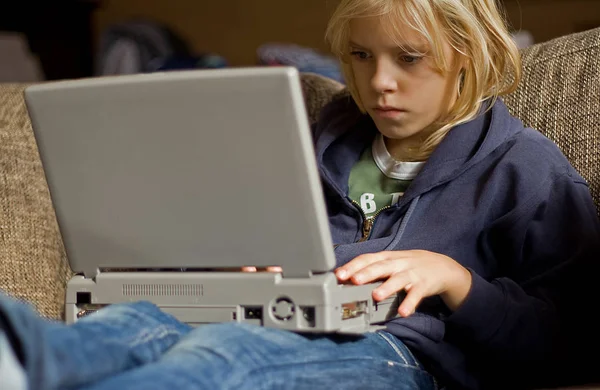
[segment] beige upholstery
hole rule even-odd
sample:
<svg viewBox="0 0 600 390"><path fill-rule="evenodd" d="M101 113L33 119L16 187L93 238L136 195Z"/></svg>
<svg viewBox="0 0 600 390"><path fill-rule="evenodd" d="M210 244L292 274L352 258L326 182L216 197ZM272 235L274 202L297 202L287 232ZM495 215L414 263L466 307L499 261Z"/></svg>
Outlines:
<svg viewBox="0 0 600 390"><path fill-rule="evenodd" d="M59 319L63 313L63 300L65 284L71 275L66 259L31 127L22 96L24 85L0 85L0 289L14 296L32 302L43 315ZM505 100L510 110L527 124L540 130L559 145L573 164L590 183L592 193L597 205L600 198L600 29L559 38L553 41L537 45L523 52L524 64L524 77L519 89ZM341 84L314 74L303 74L303 90L311 123L315 122L321 107L343 88Z"/></svg>
<svg viewBox="0 0 600 390"><path fill-rule="evenodd" d="M536 45L523 53L523 79L518 90L503 99L511 111L527 125L537 129L557 143L572 164L589 182L592 194L597 206L600 201L600 28L590 31L571 35L548 42Z"/></svg>
<svg viewBox="0 0 600 390"><path fill-rule="evenodd" d="M22 96L24 85L0 85L0 288L12 295L32 302L43 315L55 318L62 316L65 284L70 272L65 259L62 243L37 149Z"/></svg>
<svg viewBox="0 0 600 390"><path fill-rule="evenodd" d="M320 111L323 106L344 89L344 86L338 82L331 79L325 78L316 74L306 73L301 76L303 92L304 93L307 112L311 124L315 123L318 117Z"/></svg>

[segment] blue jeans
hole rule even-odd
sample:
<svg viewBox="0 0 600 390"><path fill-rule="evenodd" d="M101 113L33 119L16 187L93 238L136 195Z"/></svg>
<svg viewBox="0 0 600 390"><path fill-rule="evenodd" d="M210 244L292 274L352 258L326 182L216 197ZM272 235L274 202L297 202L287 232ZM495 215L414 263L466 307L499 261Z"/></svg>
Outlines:
<svg viewBox="0 0 600 390"><path fill-rule="evenodd" d="M23 305L0 295L0 349L4 338L12 341L17 350L13 355L20 356L20 364L0 365L0 374L3 383L19 383L20 378L26 377L29 389L92 389L96 390L131 389L212 389L328 389L333 388L356 389L436 389L436 383L403 343L387 332L370 333L363 336L317 335L304 335L269 328L233 323L214 324L193 328L179 322L150 303L142 302L110 306L69 326L42 319ZM0 357L11 351L0 351Z"/></svg>

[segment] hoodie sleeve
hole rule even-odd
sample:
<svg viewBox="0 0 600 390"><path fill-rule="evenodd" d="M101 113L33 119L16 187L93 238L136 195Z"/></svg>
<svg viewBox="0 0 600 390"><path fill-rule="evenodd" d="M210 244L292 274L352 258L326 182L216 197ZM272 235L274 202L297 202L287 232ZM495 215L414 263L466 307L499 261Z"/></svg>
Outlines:
<svg viewBox="0 0 600 390"><path fill-rule="evenodd" d="M472 271L472 287L466 299L460 307L446 319L448 331L468 342L493 360L517 362L538 362L558 353L559 341L574 335L568 333L573 321L581 321L571 318L589 295L600 259L600 224L595 206L585 181L570 168L568 173L551 177L529 199L508 215L499 219L485 236L482 245L503 249L495 252L507 277L486 280Z"/></svg>

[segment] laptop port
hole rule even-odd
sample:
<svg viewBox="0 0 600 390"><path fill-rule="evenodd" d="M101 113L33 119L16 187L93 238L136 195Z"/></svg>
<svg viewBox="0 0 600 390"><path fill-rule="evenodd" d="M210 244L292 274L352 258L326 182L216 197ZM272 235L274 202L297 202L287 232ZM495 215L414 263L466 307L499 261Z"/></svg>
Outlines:
<svg viewBox="0 0 600 390"><path fill-rule="evenodd" d="M263 312L262 307L245 307L244 312L244 318L247 319L257 319L262 320L263 318Z"/></svg>
<svg viewBox="0 0 600 390"><path fill-rule="evenodd" d="M342 320L346 320L359 317L367 312L367 301L356 301L353 302L342 304Z"/></svg>
<svg viewBox="0 0 600 390"><path fill-rule="evenodd" d="M91 292L76 292L76 303L79 305L87 304L91 304Z"/></svg>
<svg viewBox="0 0 600 390"><path fill-rule="evenodd" d="M315 327L315 307L300 307L301 312L304 319L309 327Z"/></svg>

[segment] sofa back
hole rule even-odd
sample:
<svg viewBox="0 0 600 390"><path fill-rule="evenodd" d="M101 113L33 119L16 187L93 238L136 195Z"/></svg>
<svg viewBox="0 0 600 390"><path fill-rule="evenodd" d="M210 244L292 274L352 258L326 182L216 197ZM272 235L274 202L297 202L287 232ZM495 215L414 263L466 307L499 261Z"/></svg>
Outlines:
<svg viewBox="0 0 600 390"><path fill-rule="evenodd" d="M558 145L571 163L589 183L590 190L600 214L600 47L600 28L570 35L531 47L522 52L523 62L523 78L517 90L509 96L504 97L504 101L513 115L521 119L526 125L539 130Z"/></svg>

